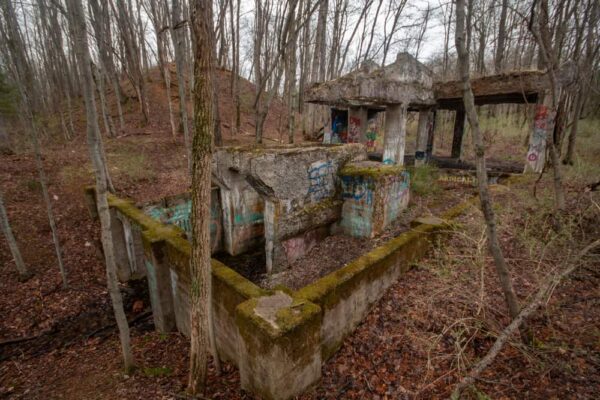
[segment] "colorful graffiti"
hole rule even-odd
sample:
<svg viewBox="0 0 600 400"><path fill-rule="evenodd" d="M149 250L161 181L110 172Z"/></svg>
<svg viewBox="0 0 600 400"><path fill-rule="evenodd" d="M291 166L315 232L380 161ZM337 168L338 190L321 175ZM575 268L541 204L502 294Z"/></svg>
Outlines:
<svg viewBox="0 0 600 400"><path fill-rule="evenodd" d="M363 206L370 206L373 202L373 181L369 178L365 178L361 176L342 176L342 197L344 200L351 199Z"/></svg>
<svg viewBox="0 0 600 400"><path fill-rule="evenodd" d="M368 125L366 135L366 140L365 144L367 148L367 151L372 152L376 151L376 142L378 137L376 121L375 118L372 118L368 120Z"/></svg>
<svg viewBox="0 0 600 400"><path fill-rule="evenodd" d="M532 134L530 138L529 146L527 154L527 161L530 168L536 172L540 172L543 168L545 160L545 156L547 136L547 132L553 124L553 113L550 112L547 106L540 104L536 105L536 112L534 120L534 126Z"/></svg>
<svg viewBox="0 0 600 400"><path fill-rule="evenodd" d="M345 122L345 118L339 114L335 115L332 121L332 126L331 143L335 143L337 144L346 142L347 138L347 126Z"/></svg>
<svg viewBox="0 0 600 400"><path fill-rule="evenodd" d="M335 192L335 182L334 177L335 169L332 161L318 161L311 164L308 170L309 187L308 194L313 201L320 201L328 197L331 197Z"/></svg>
<svg viewBox="0 0 600 400"><path fill-rule="evenodd" d="M361 138L360 139L361 125L361 119L357 117L350 117L349 120L349 125L348 136L346 142L349 143L359 143Z"/></svg>

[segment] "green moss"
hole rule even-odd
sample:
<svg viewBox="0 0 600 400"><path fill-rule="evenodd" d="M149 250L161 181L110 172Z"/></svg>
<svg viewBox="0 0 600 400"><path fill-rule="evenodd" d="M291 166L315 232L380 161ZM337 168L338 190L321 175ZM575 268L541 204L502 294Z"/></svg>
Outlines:
<svg viewBox="0 0 600 400"><path fill-rule="evenodd" d="M297 212L300 214L313 214L318 213L323 210L341 206L344 203L340 200L337 200L333 198L328 198L324 200L317 203L310 203Z"/></svg>
<svg viewBox="0 0 600 400"><path fill-rule="evenodd" d="M396 176L401 174L406 169L402 166L398 165L386 165L384 164L374 165L375 163L368 165L364 165L349 163L344 166L337 174L341 176L364 176L376 179L387 176Z"/></svg>
<svg viewBox="0 0 600 400"><path fill-rule="evenodd" d="M261 330L262 335L265 335L274 340L283 337L289 338L295 332L302 329L308 323L321 314L321 308L317 305L304 299L295 297L289 307L283 307L277 311L275 319L277 328L255 313L255 309L258 304L258 298L253 298L241 304L237 308L238 319L236 318L240 332L255 332L257 328Z"/></svg>
<svg viewBox="0 0 600 400"><path fill-rule="evenodd" d="M241 296L247 299L258 297L268 294L268 291L259 287L230 268L218 261L213 259L212 262L212 269L213 277L220 280L228 285L232 289Z"/></svg>

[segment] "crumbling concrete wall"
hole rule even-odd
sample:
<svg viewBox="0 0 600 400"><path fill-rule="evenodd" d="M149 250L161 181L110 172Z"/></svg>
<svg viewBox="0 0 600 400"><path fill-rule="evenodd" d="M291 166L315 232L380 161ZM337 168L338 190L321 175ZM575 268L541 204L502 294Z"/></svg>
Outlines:
<svg viewBox="0 0 600 400"><path fill-rule="evenodd" d="M228 208L226 198L232 197L235 210L252 208L260 202L264 202L263 224L266 256L267 271L271 273L283 270L292 262L307 251L324 236L328 235L328 229L323 229L339 219L341 210L341 203L339 199L337 170L348 162L354 160L365 160L367 156L364 146L357 144L324 146L304 146L254 149L237 147L220 149L215 152L213 160L213 181L219 184L222 190L224 213ZM244 197L251 189L257 196ZM236 237L232 237L231 240L235 246ZM227 222L224 229L227 235Z"/></svg>
<svg viewBox="0 0 600 400"><path fill-rule="evenodd" d="M192 233L191 216L191 201L189 193L179 195L166 197L157 202L151 202L142 206L145 213L155 219L165 224L175 225L184 231L189 239ZM211 252L213 254L223 249L223 216L219 190L218 186L214 186L211 191L210 224Z"/></svg>
<svg viewBox="0 0 600 400"><path fill-rule="evenodd" d="M261 289L226 266L213 260L212 265L213 304L216 342L219 357L231 361L238 366L243 388L266 399L286 400L301 393L320 379L322 363L333 355L344 339L360 322L384 292L416 258L424 254L435 236L448 226L438 218L428 218L419 222L413 231L405 233L355 260L344 267L295 292L283 288L275 292ZM177 226L163 224L147 215L128 201L109 195L109 207L140 229L143 242L143 258L146 268L155 325L159 331L168 332L175 327L185 334L189 334L189 306L191 246L183 231ZM469 203L457 207L442 216L450 220L467 207ZM90 204L95 211L93 199Z"/></svg>
<svg viewBox="0 0 600 400"><path fill-rule="evenodd" d="M389 166L374 162L367 161L356 163L350 163L340 170L339 174L342 182L342 197L344 201L342 212L342 218L339 225L343 233L355 237L374 237L383 231L389 224L393 222L408 205L409 197L410 176L406 170L398 166Z"/></svg>

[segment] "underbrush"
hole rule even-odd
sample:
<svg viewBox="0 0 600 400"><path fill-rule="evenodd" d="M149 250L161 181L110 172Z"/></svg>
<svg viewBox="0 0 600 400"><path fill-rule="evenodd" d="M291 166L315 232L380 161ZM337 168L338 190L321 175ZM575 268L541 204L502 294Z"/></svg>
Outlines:
<svg viewBox="0 0 600 400"><path fill-rule="evenodd" d="M420 320L435 321L435 328L424 332L415 331L407 334L420 339L427 350L427 374L433 381L440 370L462 377L487 353L497 336L510 322L506 306L487 245L486 228L477 202L468 214L460 218L458 227L444 246L435 250L433 256L418 267L435 275L434 287L419 308ZM532 346L526 346L515 335L494 363L465 398L510 397L536 393L534 398L545 398L544 393L565 393L560 386L566 384L575 385L596 372L599 336L597 303L593 301L600 276L597 266L598 253L581 261L581 267L553 291L548 303L527 322L535 338ZM499 238L521 306L525 306L547 276L565 268L579 250L600 236L600 196L598 192L568 193L569 212L556 216L552 194L549 177L535 199L532 195L530 179L514 185L493 190ZM552 385L541 383L546 376L553 377ZM514 374L522 377L515 381ZM587 390L580 385L579 390Z"/></svg>

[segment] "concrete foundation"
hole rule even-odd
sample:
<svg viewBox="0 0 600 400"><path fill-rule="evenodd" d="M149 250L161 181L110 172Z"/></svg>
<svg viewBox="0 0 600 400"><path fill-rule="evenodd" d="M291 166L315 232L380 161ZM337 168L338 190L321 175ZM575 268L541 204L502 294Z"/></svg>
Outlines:
<svg viewBox="0 0 600 400"><path fill-rule="evenodd" d="M230 361L239 368L242 387L265 399L286 400L298 395L320 380L322 363L333 355L344 339L360 322L383 293L408 267L416 259L425 253L433 241L447 226L444 220L430 218L416 223L412 231L407 232L362 256L342 268L295 292L285 288L275 291L263 290L218 261L212 260L212 301L217 352L221 359ZM112 213L128 220L129 225L138 227L142 239L143 263L146 269L155 324L158 330L166 332L175 328L187 336L190 331L190 269L191 248L183 230L174 224L166 225L148 215L128 201L109 195L109 205ZM451 219L467 207L463 205L443 215L443 219ZM283 230L294 231L286 226Z"/></svg>

